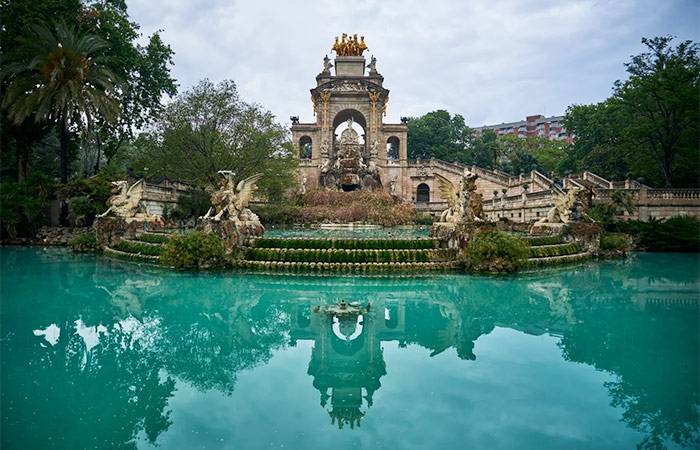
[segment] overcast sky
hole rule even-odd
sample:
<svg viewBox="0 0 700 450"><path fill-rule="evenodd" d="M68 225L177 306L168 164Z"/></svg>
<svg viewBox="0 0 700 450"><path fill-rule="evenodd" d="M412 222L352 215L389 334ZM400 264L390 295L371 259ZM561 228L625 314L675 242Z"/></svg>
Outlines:
<svg viewBox="0 0 700 450"><path fill-rule="evenodd" d="M175 50L173 73L183 91L206 77L214 82L233 78L244 100L260 103L275 114L280 122L289 124L289 115L299 115L302 122L314 121L309 93L322 66L323 56L329 53L335 37L345 33L363 35L371 55L377 56L377 70L385 77L384 86L391 91L385 122L398 122L401 116L419 116L439 108L463 115L470 126L516 121L533 114L562 115L569 105L599 102L609 97L614 80L625 78L624 63L644 49L640 38L672 34L682 39L700 40L700 3L696 0L535 1L515 0L485 0L443 1L434 0L370 1L127 0L129 14L146 35L162 28L162 38Z"/></svg>

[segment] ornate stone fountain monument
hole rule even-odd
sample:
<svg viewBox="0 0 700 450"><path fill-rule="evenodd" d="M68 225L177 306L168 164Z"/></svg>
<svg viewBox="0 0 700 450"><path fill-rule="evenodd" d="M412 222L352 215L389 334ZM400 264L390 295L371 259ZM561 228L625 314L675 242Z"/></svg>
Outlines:
<svg viewBox="0 0 700 450"><path fill-rule="evenodd" d="M376 70L376 58L372 57L368 66L363 55L367 48L363 38L344 34L341 39L337 38L331 50L338 54L333 62L325 56L322 72L316 77L317 86L310 91L316 123L303 123L293 120L292 131L294 142L300 157L299 180L307 180L303 188L314 188L321 187L344 190L390 188L390 181L405 179L407 167L406 150L407 124L385 124L383 120L389 99L389 90L383 87L384 77ZM349 126L339 136L335 133L344 122ZM362 135L352 128L357 127L362 128ZM330 73L335 67L335 74Z"/></svg>

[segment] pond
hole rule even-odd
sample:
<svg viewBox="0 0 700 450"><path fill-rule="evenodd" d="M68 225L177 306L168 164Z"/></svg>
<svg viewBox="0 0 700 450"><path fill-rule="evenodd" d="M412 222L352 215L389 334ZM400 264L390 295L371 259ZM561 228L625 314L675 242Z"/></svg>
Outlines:
<svg viewBox="0 0 700 450"><path fill-rule="evenodd" d="M509 277L481 277L457 274L410 277L340 277L249 274L238 272L185 273L91 256L75 256L61 249L3 247L0 251L1 286L1 445L3 449L65 448L136 449L236 449L275 448L304 449L425 449L429 448L560 449L684 448L697 446L699 362L698 256L691 254L638 254L625 261L599 262L552 271ZM371 304L360 316L337 320L315 309L344 300Z"/></svg>

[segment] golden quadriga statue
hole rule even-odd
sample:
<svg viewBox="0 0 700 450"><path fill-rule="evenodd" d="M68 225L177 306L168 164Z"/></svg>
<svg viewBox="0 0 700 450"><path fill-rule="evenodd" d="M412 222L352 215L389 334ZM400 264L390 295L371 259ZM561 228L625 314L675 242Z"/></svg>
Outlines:
<svg viewBox="0 0 700 450"><path fill-rule="evenodd" d="M200 217L197 228L205 232L212 232L217 234L225 240L228 250L232 251L235 246L239 248L248 245L253 237L259 237L263 235L265 230L257 215L247 207L257 188L256 184L263 174L256 174L241 181L237 185L234 181L234 172L226 170L217 172L223 177L219 183L219 190L213 193L211 197L212 206L205 216Z"/></svg>

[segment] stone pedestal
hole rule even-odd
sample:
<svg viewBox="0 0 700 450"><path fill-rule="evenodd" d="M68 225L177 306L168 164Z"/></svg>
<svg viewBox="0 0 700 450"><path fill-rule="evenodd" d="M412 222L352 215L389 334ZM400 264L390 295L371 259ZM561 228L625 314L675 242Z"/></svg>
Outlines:
<svg viewBox="0 0 700 450"><path fill-rule="evenodd" d="M97 243L99 247L112 247L119 243L122 239L135 239L137 231L163 231L164 228L163 223L157 216L153 216L146 218L137 218L139 217L125 219L120 217L97 217L93 223L93 227L96 231Z"/></svg>
<svg viewBox="0 0 700 450"><path fill-rule="evenodd" d="M429 232L429 237L444 242L448 249L462 249L477 235L490 231L495 230L495 226L489 222L462 222L458 223L448 222L435 222Z"/></svg>
<svg viewBox="0 0 700 450"><path fill-rule="evenodd" d="M535 235L547 235L556 236L563 235L567 227L567 224L561 223L544 223L540 224L534 223L529 231L530 234Z"/></svg>
<svg viewBox="0 0 700 450"><path fill-rule="evenodd" d="M362 56L338 56L335 60L335 66L336 76L352 76L363 77L365 69L365 58Z"/></svg>
<svg viewBox="0 0 700 450"><path fill-rule="evenodd" d="M262 224L257 220L213 220L212 218L204 219L198 219L197 229L206 233L213 233L218 235L224 240L227 254L230 255L244 247L249 246L252 238L263 236L265 230Z"/></svg>

